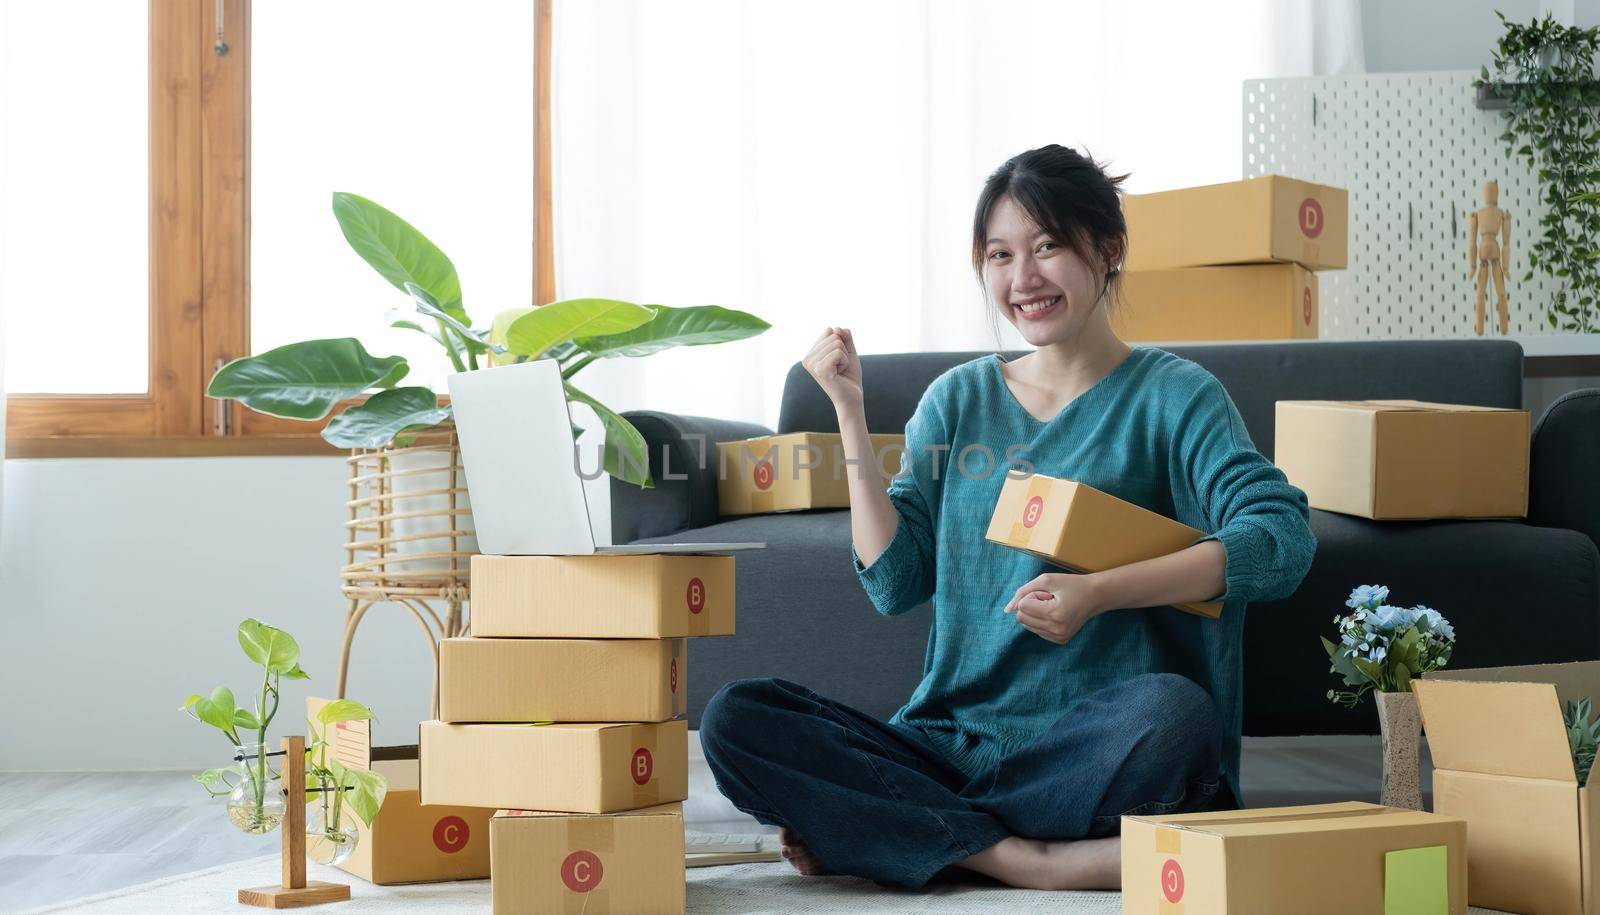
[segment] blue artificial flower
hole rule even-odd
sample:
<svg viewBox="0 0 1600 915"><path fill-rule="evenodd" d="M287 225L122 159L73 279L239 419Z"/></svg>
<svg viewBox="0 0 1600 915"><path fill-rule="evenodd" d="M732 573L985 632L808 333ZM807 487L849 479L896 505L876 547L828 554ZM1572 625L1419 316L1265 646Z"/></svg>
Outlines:
<svg viewBox="0 0 1600 915"><path fill-rule="evenodd" d="M1427 629L1437 634L1446 640L1454 640L1455 635L1451 624L1437 611L1424 605L1419 605L1412 610L1419 615L1419 621L1426 621Z"/></svg>
<svg viewBox="0 0 1600 915"><path fill-rule="evenodd" d="M1387 650L1384 644L1374 646L1369 656L1370 660L1377 664L1381 664L1384 660L1386 656Z"/></svg>
<svg viewBox="0 0 1600 915"><path fill-rule="evenodd" d="M1386 600L1390 592L1388 587L1383 585L1363 585L1352 590L1349 598L1346 602L1346 606L1353 609L1359 608L1374 609Z"/></svg>
<svg viewBox="0 0 1600 915"><path fill-rule="evenodd" d="M1393 633L1410 625L1414 620L1404 608L1387 605L1376 607L1373 613L1372 620L1373 625L1378 631L1386 633Z"/></svg>

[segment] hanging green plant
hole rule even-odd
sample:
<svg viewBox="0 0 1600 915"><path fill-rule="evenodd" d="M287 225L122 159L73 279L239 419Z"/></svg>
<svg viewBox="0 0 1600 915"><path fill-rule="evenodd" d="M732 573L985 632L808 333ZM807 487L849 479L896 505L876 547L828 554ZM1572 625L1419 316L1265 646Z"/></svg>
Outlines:
<svg viewBox="0 0 1600 915"><path fill-rule="evenodd" d="M1551 14L1526 24L1510 22L1497 11L1505 30L1493 51L1492 67L1484 66L1474 84L1484 95L1505 101L1506 131L1499 136L1509 158L1522 158L1535 170L1546 212L1541 218L1538 235L1529 248L1524 282L1532 280L1536 270L1553 280L1556 288L1545 315L1551 329L1586 333L1600 330L1600 262L1586 254L1600 246L1600 200L1592 195L1600 186L1600 126L1594 106L1600 105L1600 82L1594 81L1594 60L1600 45L1600 28L1581 28L1559 24Z"/></svg>

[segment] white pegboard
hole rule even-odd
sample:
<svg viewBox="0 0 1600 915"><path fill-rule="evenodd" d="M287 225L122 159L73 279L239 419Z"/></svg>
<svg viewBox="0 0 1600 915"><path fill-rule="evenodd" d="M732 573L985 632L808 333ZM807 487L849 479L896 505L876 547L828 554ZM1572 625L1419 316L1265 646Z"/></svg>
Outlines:
<svg viewBox="0 0 1600 915"><path fill-rule="evenodd" d="M1482 184L1491 178L1500 181L1500 206L1512 216L1512 235L1507 283L1511 336L1550 333L1546 312L1555 286L1540 274L1524 283L1528 253L1543 211L1533 170L1520 159L1507 159L1499 135L1505 131L1503 113L1474 107L1473 71L1251 80L1243 84L1244 177L1276 174L1346 188L1349 192L1349 269L1319 273L1320 336L1324 338L1415 338L1471 336L1474 332L1475 271L1469 275L1468 218L1482 203ZM1499 336L1491 277L1486 305L1485 337Z"/></svg>

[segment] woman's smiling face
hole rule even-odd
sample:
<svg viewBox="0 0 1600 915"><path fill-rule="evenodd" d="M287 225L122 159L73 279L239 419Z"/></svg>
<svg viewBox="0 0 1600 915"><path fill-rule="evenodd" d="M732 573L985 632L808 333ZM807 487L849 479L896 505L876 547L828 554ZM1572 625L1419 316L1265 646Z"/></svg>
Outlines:
<svg viewBox="0 0 1600 915"><path fill-rule="evenodd" d="M1028 343L1037 347L1074 340L1093 314L1106 283L1105 268L1087 262L1063 240L1052 238L1009 195L998 200L988 221L983 282L992 300Z"/></svg>

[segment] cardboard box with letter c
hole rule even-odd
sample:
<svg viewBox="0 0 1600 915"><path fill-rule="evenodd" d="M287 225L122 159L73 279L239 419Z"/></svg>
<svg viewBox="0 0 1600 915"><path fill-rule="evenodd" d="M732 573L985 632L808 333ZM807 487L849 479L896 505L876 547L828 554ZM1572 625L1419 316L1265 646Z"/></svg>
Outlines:
<svg viewBox="0 0 1600 915"><path fill-rule="evenodd" d="M494 807L422 806L419 797L419 763L417 746L372 747L369 721L352 721L326 726L330 756L351 769L369 769L385 776L389 783L386 798L370 828L347 807L340 820L358 831L357 847L339 867L352 875L382 885L480 879L490 875L490 821L495 811ZM307 717L314 721L317 711L330 700L307 698ZM321 815L316 808L308 809L308 818Z"/></svg>
<svg viewBox="0 0 1600 915"><path fill-rule="evenodd" d="M841 435L836 433L798 432L718 443L718 510L722 517L849 506L849 475L865 469L845 462ZM885 483L900 471L904 442L904 434L870 434L869 438L879 470Z"/></svg>
<svg viewBox="0 0 1600 915"><path fill-rule="evenodd" d="M1068 570L1081 573L1096 572L1177 552L1195 544L1204 534L1198 530L1084 484L1038 474L1023 476L1007 473L985 539L1023 551ZM1178 605L1181 610L1216 619L1221 613L1221 604L1215 601Z"/></svg>
<svg viewBox="0 0 1600 915"><path fill-rule="evenodd" d="M671 803L616 814L590 815L522 810L500 810L490 826L494 874L491 887L493 912L498 915L562 912L595 915L671 915L684 912L686 891L684 827L680 803Z"/></svg>
<svg viewBox="0 0 1600 915"><path fill-rule="evenodd" d="M1121 819L1122 912L1133 915L1351 915L1355 913L1444 913L1462 915L1468 911L1468 824L1460 818L1354 802L1297 807L1265 808L1158 816L1126 816Z"/></svg>

